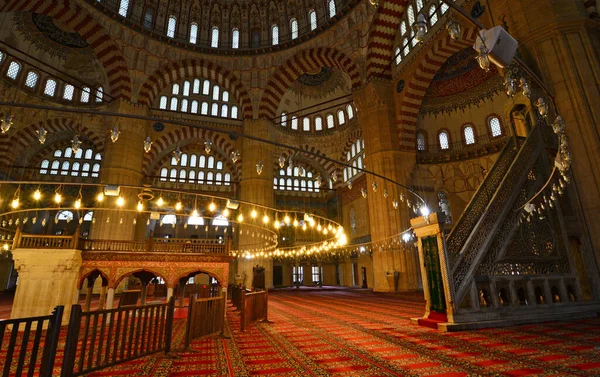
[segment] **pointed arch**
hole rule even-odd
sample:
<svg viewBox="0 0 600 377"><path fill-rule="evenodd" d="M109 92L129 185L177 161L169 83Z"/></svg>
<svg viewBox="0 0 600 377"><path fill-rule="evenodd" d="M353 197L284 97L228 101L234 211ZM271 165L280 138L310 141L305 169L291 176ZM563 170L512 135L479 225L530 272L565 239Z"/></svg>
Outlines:
<svg viewBox="0 0 600 377"><path fill-rule="evenodd" d="M298 155L304 156L311 159L315 161L316 165L318 165L321 169L325 171L330 175L334 172L336 168L336 164L321 157L318 157L311 154L306 154L288 149L281 153L287 160L291 157ZM317 154L317 155L326 157L326 154L321 151L317 148L313 146L304 144L299 146L300 150ZM278 166L276 161L276 166ZM323 178L328 178L327 176Z"/></svg>
<svg viewBox="0 0 600 377"><path fill-rule="evenodd" d="M264 91L260 102L259 113L259 118L271 119L275 117L279 102L283 95L296 79L306 72L314 70L321 67L330 67L337 68L345 72L350 78L352 85L352 90L358 89L361 85L361 79L359 71L352 59L340 51L330 48L316 48L302 51L285 62L270 78Z"/></svg>
<svg viewBox="0 0 600 377"><path fill-rule="evenodd" d="M356 141L362 138L362 129L356 129L349 134L346 140L344 147L340 156L339 157L340 161L345 161L346 159L346 151L348 151Z"/></svg>
<svg viewBox="0 0 600 377"><path fill-rule="evenodd" d="M67 131L79 132L82 137L92 143L96 152L100 153L104 152L104 140L92 130L85 126L78 124L75 120L64 118L55 118L38 122L30 125L20 130L9 138L4 139L0 144L0 162L10 165L13 164L18 153L15 152L27 150L33 145L39 145L36 132L42 125L49 134L57 133Z"/></svg>
<svg viewBox="0 0 600 377"><path fill-rule="evenodd" d="M153 171L155 167L160 166L162 161L170 157L169 153L177 143L202 142L209 138L213 143L213 148L218 149L222 152L223 156L236 180L239 180L241 172L241 157L235 164L230 160L231 153L236 149L236 145L227 138L220 134L196 128L185 127L187 128L174 130L162 136L155 141L150 152L144 155L142 170L142 174L149 175Z"/></svg>
<svg viewBox="0 0 600 377"><path fill-rule="evenodd" d="M82 36L88 43L95 53L96 57L105 70L110 88L110 95L115 98L120 98L130 101L132 91L130 78L127 63L121 51L115 43L113 39L95 19L81 7L70 0L44 0L34 1L8 0L0 10L2 12L11 12L15 11L37 13L46 15L71 28Z"/></svg>
<svg viewBox="0 0 600 377"><path fill-rule="evenodd" d="M473 45L478 30L474 28L465 28L462 37L457 41L452 40L449 35L443 34L433 43L431 48L427 50L414 73L409 76L406 80L406 86L401 101L400 111L397 120L401 150L414 152L416 147L416 123L423 99L433 79L442 65L455 53L469 46Z"/></svg>
<svg viewBox="0 0 600 377"><path fill-rule="evenodd" d="M138 98L138 103L143 105L150 106L159 93L161 89L184 79L202 78L211 80L217 83L234 96L241 107L244 119L251 119L253 115L253 110L249 95L247 91L239 79L233 73L214 63L203 60L185 60L177 62L170 63L157 70L152 76L150 76L142 86Z"/></svg>

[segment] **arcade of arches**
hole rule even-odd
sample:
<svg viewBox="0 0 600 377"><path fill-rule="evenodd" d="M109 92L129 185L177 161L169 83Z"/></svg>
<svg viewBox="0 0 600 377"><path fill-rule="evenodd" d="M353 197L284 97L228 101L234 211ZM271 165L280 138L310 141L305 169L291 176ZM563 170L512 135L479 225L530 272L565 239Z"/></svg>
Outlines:
<svg viewBox="0 0 600 377"><path fill-rule="evenodd" d="M532 72L515 63L481 69L474 46L479 28L441 0L292 0L288 1L182 0L0 0L0 110L1 238L6 241L0 264L0 290L14 296L11 317L46 315L56 305L71 305L80 297L98 295L100 307L111 307L124 290L142 289L142 302L182 296L195 285L255 285L253 267L265 267L264 288L335 286L390 293L415 292L423 298L423 320L433 320L432 313L442 313L440 329L499 326L597 313L600 309L600 21L595 0L456 0L452 1L485 28L501 26L520 43L516 55ZM346 245L316 249L308 215L343 225ZM573 161L568 172L553 160L567 149ZM566 126L557 139L551 127L559 113ZM112 210L111 190L120 188L121 210ZM263 233L243 224L277 221ZM229 205L208 211L206 198L217 198ZM270 207L293 217L285 221L262 210ZM36 245L36 239L77 241L67 247L55 240ZM538 98L546 100L548 116L541 113ZM99 187L109 200L97 201Z"/></svg>

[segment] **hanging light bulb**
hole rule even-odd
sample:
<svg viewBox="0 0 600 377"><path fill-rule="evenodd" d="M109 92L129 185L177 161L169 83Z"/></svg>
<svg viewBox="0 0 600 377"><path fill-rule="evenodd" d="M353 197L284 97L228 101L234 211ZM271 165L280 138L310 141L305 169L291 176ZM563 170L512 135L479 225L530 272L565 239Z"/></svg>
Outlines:
<svg viewBox="0 0 600 377"><path fill-rule="evenodd" d="M18 208L20 203L19 201L19 197L17 196L15 196L11 202L11 206L13 209L17 209Z"/></svg>
<svg viewBox="0 0 600 377"><path fill-rule="evenodd" d="M38 135L38 141L41 143L39 144L44 144L46 140L48 132L47 132L43 126L40 126L38 130L36 132Z"/></svg>
<svg viewBox="0 0 600 377"><path fill-rule="evenodd" d="M257 212L254 208L251 213L251 218L254 219L257 217Z"/></svg>
<svg viewBox="0 0 600 377"><path fill-rule="evenodd" d="M333 182L336 182L338 177L337 176L337 170L334 170L331 174L331 178Z"/></svg>
<svg viewBox="0 0 600 377"><path fill-rule="evenodd" d="M256 165L256 170L258 175L261 175L263 171L264 166L262 160L260 160Z"/></svg>
<svg viewBox="0 0 600 377"><path fill-rule="evenodd" d="M389 197L389 193L387 188L385 188L384 191L383 195L385 196L383 197L387 199Z"/></svg>
<svg viewBox="0 0 600 377"><path fill-rule="evenodd" d="M294 162L291 156L290 157L288 161L288 167L291 169L293 169L294 165Z"/></svg>
<svg viewBox="0 0 600 377"><path fill-rule="evenodd" d="M460 39L461 35L461 25L457 22L455 20L451 20L447 23L446 28L450 36L454 41L458 41Z"/></svg>
<svg viewBox="0 0 600 377"><path fill-rule="evenodd" d="M316 178L315 184L317 188L320 188L323 182L322 183L322 178L320 174L318 174Z"/></svg>
<svg viewBox="0 0 600 377"><path fill-rule="evenodd" d="M222 215L227 218L228 216L229 218L230 212L228 208L227 208L226 208L222 211Z"/></svg>
<svg viewBox="0 0 600 377"><path fill-rule="evenodd" d="M231 159L234 164L240 159L240 154L238 150L236 150L231 152Z"/></svg>
<svg viewBox="0 0 600 377"><path fill-rule="evenodd" d="M516 91L516 82L513 78L507 77L505 81L505 90L508 97L512 97L515 95Z"/></svg>
<svg viewBox="0 0 600 377"><path fill-rule="evenodd" d="M556 135L560 134L564 132L566 125L566 124L563 119L559 114L552 125L553 130Z"/></svg>
<svg viewBox="0 0 600 377"><path fill-rule="evenodd" d="M149 135L145 140L143 144L144 151L147 153L149 153L151 149L153 143Z"/></svg>
<svg viewBox="0 0 600 377"><path fill-rule="evenodd" d="M353 186L352 185L352 180L350 179L349 178L347 183L348 189L349 189L351 190Z"/></svg>
<svg viewBox="0 0 600 377"><path fill-rule="evenodd" d="M181 211L181 210L183 206L181 202L182 201L178 201L175 205L175 210L177 211Z"/></svg>
<svg viewBox="0 0 600 377"><path fill-rule="evenodd" d="M210 139L206 139L206 141L204 143L204 149L207 154L210 154L211 152L213 143L212 142Z"/></svg>
<svg viewBox="0 0 600 377"><path fill-rule="evenodd" d="M77 209L79 209L80 208L82 203L81 204L81 199L78 198L74 203L74 207Z"/></svg>
<svg viewBox="0 0 600 377"><path fill-rule="evenodd" d="M42 223L41 222L42 226L44 226L45 227L47 223L47 222L46 218L43 218Z"/></svg>
<svg viewBox="0 0 600 377"><path fill-rule="evenodd" d="M143 202L142 201L138 201L137 206L137 210L140 212L144 210Z"/></svg>
<svg viewBox="0 0 600 377"><path fill-rule="evenodd" d="M405 197L404 193L401 193L400 198L401 202L404 202L405 198Z"/></svg>
<svg viewBox="0 0 600 377"><path fill-rule="evenodd" d="M429 208L425 205L423 205L420 209L420 211L423 217L427 218L430 214L430 212Z"/></svg>
<svg viewBox="0 0 600 377"><path fill-rule="evenodd" d="M0 117L1 121L0 125L0 129L2 133L6 133L10 129L13 124L14 119L14 115L10 114L5 117L3 113L0 113Z"/></svg>
<svg viewBox="0 0 600 377"><path fill-rule="evenodd" d="M159 206L160 207L164 205L164 198L163 200L162 196L160 196L157 201L156 203L158 207Z"/></svg>
<svg viewBox="0 0 600 377"><path fill-rule="evenodd" d="M71 140L72 144L71 145L73 153L77 153L79 150L81 145L81 141L79 139L78 135L75 135L72 141Z"/></svg>
<svg viewBox="0 0 600 377"><path fill-rule="evenodd" d="M378 184L374 181L373 183L372 181L372 188L374 192L377 192L378 188Z"/></svg>
<svg viewBox="0 0 600 377"><path fill-rule="evenodd" d="M298 227L299 225L299 223L297 219L294 219L292 224L294 227Z"/></svg>
<svg viewBox="0 0 600 377"><path fill-rule="evenodd" d="M42 194L41 196L41 192L39 188L34 191L33 196L34 200L38 201L39 199L40 201Z"/></svg>
<svg viewBox="0 0 600 377"><path fill-rule="evenodd" d="M181 150L179 145L177 145L177 147L175 151L173 152L173 156L177 165L180 162L181 158L181 157L183 153Z"/></svg>
<svg viewBox="0 0 600 377"><path fill-rule="evenodd" d="M415 40L419 43L421 43L424 41L427 31L427 24L425 16L423 14L419 14L417 17L417 21L412 25L413 30L415 31L415 37L414 35Z"/></svg>
<svg viewBox="0 0 600 377"><path fill-rule="evenodd" d="M305 173L305 168L301 165L299 166L298 167L298 174L300 177L304 177Z"/></svg>
<svg viewBox="0 0 600 377"><path fill-rule="evenodd" d="M367 197L367 191L364 187L362 188L361 189L361 193L364 199L365 198Z"/></svg>
<svg viewBox="0 0 600 377"><path fill-rule="evenodd" d="M523 77L520 79L520 83L523 91L523 95L527 97L530 97L531 94L531 90L530 85L527 80Z"/></svg>
<svg viewBox="0 0 600 377"><path fill-rule="evenodd" d="M392 203L393 204L393 208L396 209L398 209L399 205L399 204L398 200L394 199Z"/></svg>
<svg viewBox="0 0 600 377"><path fill-rule="evenodd" d="M285 156L283 154L279 156L278 160L279 166L280 168L284 168L286 160Z"/></svg>
<svg viewBox="0 0 600 377"><path fill-rule="evenodd" d="M476 58L479 64L480 68L487 72L490 70L490 64L489 54L486 47L482 44L479 48L479 54Z"/></svg>
<svg viewBox="0 0 600 377"><path fill-rule="evenodd" d="M125 203L124 198L121 196L119 196L116 202L119 207L123 207L123 206Z"/></svg>
<svg viewBox="0 0 600 377"><path fill-rule="evenodd" d="M536 102L535 105L537 109L539 114L544 117L546 117L548 114L548 106L546 102L543 98L540 97Z"/></svg>
<svg viewBox="0 0 600 377"><path fill-rule="evenodd" d="M62 197L60 193L58 192L56 192L54 197L54 201L58 204L60 204L62 201Z"/></svg>
<svg viewBox="0 0 600 377"><path fill-rule="evenodd" d="M265 214L263 217L263 222L264 224L268 224L269 223L269 219L268 215Z"/></svg>
<svg viewBox="0 0 600 377"><path fill-rule="evenodd" d="M114 143L118 140L120 133L120 132L117 125L115 125L112 130L110 134L111 141Z"/></svg>
<svg viewBox="0 0 600 377"><path fill-rule="evenodd" d="M191 215L192 218L197 218L199 215L198 211L195 209L194 209Z"/></svg>
<svg viewBox="0 0 600 377"><path fill-rule="evenodd" d="M100 192L97 196L97 200L98 202L102 202L104 200L104 196L103 192Z"/></svg>
<svg viewBox="0 0 600 377"><path fill-rule="evenodd" d="M212 213L213 212L216 210L216 204L213 202L212 201L209 205L209 209Z"/></svg>
<svg viewBox="0 0 600 377"><path fill-rule="evenodd" d="M241 213L237 216L237 220L239 223L243 222L244 218L242 213Z"/></svg>

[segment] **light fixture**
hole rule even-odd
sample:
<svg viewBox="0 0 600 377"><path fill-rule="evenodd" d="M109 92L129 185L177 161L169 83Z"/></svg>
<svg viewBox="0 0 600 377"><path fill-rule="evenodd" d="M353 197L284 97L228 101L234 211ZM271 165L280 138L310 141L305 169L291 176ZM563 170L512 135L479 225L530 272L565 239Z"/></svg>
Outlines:
<svg viewBox="0 0 600 377"><path fill-rule="evenodd" d="M285 215L284 219L284 223L287 225L289 225L291 221L290 217L287 215Z"/></svg>
<svg viewBox="0 0 600 377"><path fill-rule="evenodd" d="M294 227L298 227L299 225L299 223L297 219L294 219L292 224L293 224Z"/></svg>
<svg viewBox="0 0 600 377"><path fill-rule="evenodd" d="M407 243L408 242L409 242L411 238L411 234L408 232L404 232L402 235L402 237L403 241Z"/></svg>
<svg viewBox="0 0 600 377"><path fill-rule="evenodd" d="M278 220L276 218L274 221L274 225L275 229L279 229L280 228L280 224Z"/></svg>
<svg viewBox="0 0 600 377"><path fill-rule="evenodd" d="M301 165L299 166L298 167L298 174L300 177L304 177L305 173L305 168Z"/></svg>
<svg viewBox="0 0 600 377"><path fill-rule="evenodd" d="M458 22L454 20L451 20L447 23L446 28L450 36L454 41L458 41L460 39L461 35L461 26Z"/></svg>
<svg viewBox="0 0 600 377"><path fill-rule="evenodd" d="M337 170L334 170L331 174L331 178L333 182L336 182L337 180Z"/></svg>
<svg viewBox="0 0 600 377"><path fill-rule="evenodd" d="M199 217L199 214L197 210L195 208L192 212L191 216L192 218L196 218Z"/></svg>
<svg viewBox="0 0 600 377"><path fill-rule="evenodd" d="M114 143L118 140L120 133L120 132L117 125L115 125L112 130L110 134L111 141Z"/></svg>
<svg viewBox="0 0 600 377"><path fill-rule="evenodd" d="M40 189L39 188L34 191L33 196L34 200L38 201L39 200L40 200L42 196L41 193Z"/></svg>
<svg viewBox="0 0 600 377"><path fill-rule="evenodd" d="M427 32L427 24L425 16L421 13L417 16L417 20L412 26L412 27L415 33L414 37L417 42L422 44L424 40Z"/></svg>
<svg viewBox="0 0 600 377"><path fill-rule="evenodd" d="M254 219L257 217L257 212L254 208L251 213L251 218Z"/></svg>
<svg viewBox="0 0 600 377"><path fill-rule="evenodd" d="M81 142L78 135L77 136L76 134L71 142L72 143L71 146L73 153L77 153L80 150Z"/></svg>
<svg viewBox="0 0 600 377"><path fill-rule="evenodd" d="M399 205L399 204L398 200L394 199L392 203L393 204L393 208L396 209L398 209Z"/></svg>
<svg viewBox="0 0 600 377"><path fill-rule="evenodd" d="M216 209L216 204L213 202L212 201L209 205L209 211L214 212Z"/></svg>
<svg viewBox="0 0 600 377"><path fill-rule="evenodd" d="M158 207L159 206L160 207L164 205L164 198L163 200L162 196L158 196L160 197L158 198L156 203Z"/></svg>
<svg viewBox="0 0 600 377"><path fill-rule="evenodd" d="M238 150L236 150L231 152L231 159L234 164L240 159L240 154Z"/></svg>
<svg viewBox="0 0 600 377"><path fill-rule="evenodd" d="M204 143L204 149L207 154L210 154L211 152L213 143L212 142L210 139L206 139L206 141Z"/></svg>
<svg viewBox="0 0 600 377"><path fill-rule="evenodd" d="M361 193L364 199L365 198L367 197L367 191L364 187L362 188L361 189Z"/></svg>
<svg viewBox="0 0 600 377"><path fill-rule="evenodd" d="M349 189L351 190L353 186L352 184L352 180L350 179L348 179L347 186L348 184L348 189Z"/></svg>
<svg viewBox="0 0 600 377"><path fill-rule="evenodd" d="M19 197L17 196L15 196L11 202L11 206L13 209L17 209L18 208L20 203L19 201Z"/></svg>
<svg viewBox="0 0 600 377"><path fill-rule="evenodd" d="M96 198L98 202L102 202L104 199L104 194L105 193L101 192L97 195L97 198Z"/></svg>
<svg viewBox="0 0 600 377"><path fill-rule="evenodd" d="M183 206L181 202L181 201L178 200L176 204L175 205L175 210L177 211L181 211L181 210Z"/></svg>
<svg viewBox="0 0 600 377"><path fill-rule="evenodd" d="M378 184L374 181L373 183L372 181L372 188L374 192L377 192L378 188Z"/></svg>
<svg viewBox="0 0 600 377"><path fill-rule="evenodd" d="M237 216L237 220L239 223L243 222L244 218L242 213L241 213Z"/></svg>
<svg viewBox="0 0 600 377"><path fill-rule="evenodd" d="M389 193L387 188L385 188L384 191L383 195L385 196L383 197L387 199L389 197Z"/></svg>
<svg viewBox="0 0 600 377"><path fill-rule="evenodd" d="M118 197L116 202L119 207L123 207L123 206L125 203L124 198L121 196Z"/></svg>
<svg viewBox="0 0 600 377"><path fill-rule="evenodd" d="M284 155L282 154L281 154L278 159L278 161L280 168L284 168L286 159Z"/></svg>
<svg viewBox="0 0 600 377"><path fill-rule="evenodd" d="M60 204L62 202L62 198L61 194L58 191L55 193L54 200L57 204Z"/></svg>
<svg viewBox="0 0 600 377"><path fill-rule="evenodd" d="M527 78L522 77L520 80L520 83L523 91L523 95L527 97L530 97L531 93L531 90L530 85L526 79Z"/></svg>
<svg viewBox="0 0 600 377"><path fill-rule="evenodd" d="M268 224L269 223L269 219L268 215L265 214L263 217L263 222L264 224Z"/></svg>
<svg viewBox="0 0 600 377"><path fill-rule="evenodd" d="M183 153L181 150L179 145L177 145L177 147L175 151L173 153L173 157L175 160L176 164L180 163L181 157Z"/></svg>
<svg viewBox="0 0 600 377"><path fill-rule="evenodd" d="M489 53L486 48L484 44L482 44L479 48L479 53L477 57L476 58L481 69L482 69L487 72L490 70L490 64Z"/></svg>
<svg viewBox="0 0 600 377"><path fill-rule="evenodd" d="M289 169L293 169L294 165L294 163L292 157L290 156L288 161L288 165Z"/></svg>
<svg viewBox="0 0 600 377"><path fill-rule="evenodd" d="M80 208L82 203L81 204L81 200L79 197L74 203L74 208L78 209Z"/></svg>
<svg viewBox="0 0 600 377"><path fill-rule="evenodd" d="M426 205L423 205L420 209L420 211L423 217L427 218L430 214L431 213L429 209Z"/></svg>
<svg viewBox="0 0 600 377"><path fill-rule="evenodd" d="M48 133L43 126L40 126L38 130L36 132L38 135L38 140L42 145L45 143L47 136Z"/></svg>
<svg viewBox="0 0 600 377"><path fill-rule="evenodd" d="M516 91L516 82L513 78L507 77L505 80L505 90L508 97L512 97L515 95Z"/></svg>
<svg viewBox="0 0 600 377"><path fill-rule="evenodd" d="M535 103L536 109L537 107L538 112L541 116L546 117L548 114L548 106L546 102L543 98L540 97Z"/></svg>
<svg viewBox="0 0 600 377"><path fill-rule="evenodd" d="M14 115L10 114L5 117L3 113L0 113L0 129L2 133L6 133L11 127L13 125Z"/></svg>
<svg viewBox="0 0 600 377"><path fill-rule="evenodd" d="M260 160L256 165L256 170L258 175L261 175L263 171L264 166L262 160Z"/></svg>
<svg viewBox="0 0 600 377"><path fill-rule="evenodd" d="M315 184L317 188L320 188L322 184L322 178L320 174L318 174L316 178Z"/></svg>
<svg viewBox="0 0 600 377"><path fill-rule="evenodd" d="M222 215L227 218L227 216L228 218L230 214L230 210L227 208L226 208L222 211Z"/></svg>
<svg viewBox="0 0 600 377"><path fill-rule="evenodd" d="M137 210L141 212L142 210L143 212L144 207L142 201L138 201L137 206Z"/></svg>
<svg viewBox="0 0 600 377"><path fill-rule="evenodd" d="M143 144L144 151L147 153L149 153L151 149L153 143L149 135L145 140Z"/></svg>

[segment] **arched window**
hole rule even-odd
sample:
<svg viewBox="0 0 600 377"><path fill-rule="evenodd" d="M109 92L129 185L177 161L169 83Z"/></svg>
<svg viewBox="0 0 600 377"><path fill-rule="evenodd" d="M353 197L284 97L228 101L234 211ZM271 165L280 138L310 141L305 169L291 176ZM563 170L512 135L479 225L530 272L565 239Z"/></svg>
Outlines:
<svg viewBox="0 0 600 377"><path fill-rule="evenodd" d="M229 92L227 91L223 91L222 96L222 101L228 102L229 100Z"/></svg>
<svg viewBox="0 0 600 377"><path fill-rule="evenodd" d="M406 56L410 53L410 45L408 41L408 38L404 38L402 44L404 46L403 49L403 55Z"/></svg>
<svg viewBox="0 0 600 377"><path fill-rule="evenodd" d="M213 219L212 224L214 226L228 226L229 224L229 222L226 217L222 215L218 215Z"/></svg>
<svg viewBox="0 0 600 377"><path fill-rule="evenodd" d="M47 174L48 170L47 170L49 166L49 160L43 160L41 164L39 173L43 175Z"/></svg>
<svg viewBox="0 0 600 377"><path fill-rule="evenodd" d="M178 99L176 97L172 97L174 98L171 98L170 110L172 111L176 111L178 107Z"/></svg>
<svg viewBox="0 0 600 377"><path fill-rule="evenodd" d="M304 117L303 120L303 131L310 131L310 118L306 117Z"/></svg>
<svg viewBox="0 0 600 377"><path fill-rule="evenodd" d="M406 34L407 30L407 28L406 21L403 20L400 25L400 36L404 36Z"/></svg>
<svg viewBox="0 0 600 377"><path fill-rule="evenodd" d="M235 28L232 31L232 48L234 49L238 49L239 47L239 29Z"/></svg>
<svg viewBox="0 0 600 377"><path fill-rule="evenodd" d="M416 9L418 13L423 7L423 0L417 0L416 3Z"/></svg>
<svg viewBox="0 0 600 377"><path fill-rule="evenodd" d="M272 25L271 30L272 45L278 45L279 43L279 29L277 25Z"/></svg>
<svg viewBox="0 0 600 377"><path fill-rule="evenodd" d="M181 112L187 112L188 110L188 101L187 99L183 99L181 103Z"/></svg>
<svg viewBox="0 0 600 377"><path fill-rule="evenodd" d="M332 114L328 114L326 117L327 123L327 128L330 129L334 128L335 124L334 120L334 116Z"/></svg>
<svg viewBox="0 0 600 377"><path fill-rule="evenodd" d="M200 80L198 79L194 79L193 86L193 94L199 94L200 92Z"/></svg>
<svg viewBox="0 0 600 377"><path fill-rule="evenodd" d="M219 88L216 84L214 87L213 85L213 92L212 99L215 100L219 100L220 89Z"/></svg>
<svg viewBox="0 0 600 377"><path fill-rule="evenodd" d="M290 22L291 38L292 40L298 38L299 30L298 26L298 22L294 17Z"/></svg>
<svg viewBox="0 0 600 377"><path fill-rule="evenodd" d="M411 26L413 25L415 21L415 17L414 10L412 4L409 4L407 8L407 11L408 25Z"/></svg>
<svg viewBox="0 0 600 377"><path fill-rule="evenodd" d="M294 130L298 130L298 120L296 116L292 116L291 123L291 128Z"/></svg>
<svg viewBox="0 0 600 377"><path fill-rule="evenodd" d="M426 149L426 142L424 134L421 132L419 132L418 131L416 141L417 139L417 150L420 151L425 151Z"/></svg>
<svg viewBox="0 0 600 377"><path fill-rule="evenodd" d="M359 170L357 168L364 168L364 164L363 162L365 157L364 146L364 141L358 138L346 152L346 162L356 168L346 167L345 166L344 177L344 181L347 181L358 174L359 174Z"/></svg>
<svg viewBox="0 0 600 377"><path fill-rule="evenodd" d="M221 107L221 117L227 118L226 117L228 116L228 106L225 104L224 103Z"/></svg>
<svg viewBox="0 0 600 377"><path fill-rule="evenodd" d="M160 172L160 181L166 182L167 181L168 173L168 169L166 168L162 168Z"/></svg>
<svg viewBox="0 0 600 377"><path fill-rule="evenodd" d="M69 84L66 84L63 91L63 99L69 101L70 101L73 99L74 91L74 86Z"/></svg>
<svg viewBox="0 0 600 377"><path fill-rule="evenodd" d="M441 7L441 11L443 15L444 14L448 11L449 7L446 3L442 3Z"/></svg>
<svg viewBox="0 0 600 377"><path fill-rule="evenodd" d="M7 77L13 80L16 80L21 69L21 65L18 62L12 61L10 64L6 74Z"/></svg>
<svg viewBox="0 0 600 377"><path fill-rule="evenodd" d="M154 21L153 12L154 12L153 8L149 7L146 7L144 17L143 26L147 29L152 29L153 27L153 19Z"/></svg>
<svg viewBox="0 0 600 377"><path fill-rule="evenodd" d="M329 12L329 17L332 18L336 15L336 8L335 1L333 0L329 0L328 6Z"/></svg>
<svg viewBox="0 0 600 377"><path fill-rule="evenodd" d="M395 54L395 61L396 65L399 65L401 63L402 59L402 55L400 47L396 47L394 54Z"/></svg>
<svg viewBox="0 0 600 377"><path fill-rule="evenodd" d="M197 114L198 112L198 105L199 105L198 101L194 100L191 104L191 113Z"/></svg>
<svg viewBox="0 0 600 377"><path fill-rule="evenodd" d="M44 91L44 94L48 96L53 97L55 94L57 84L55 80L51 79L47 79Z"/></svg>
<svg viewBox="0 0 600 377"><path fill-rule="evenodd" d="M411 43L412 47L415 47L417 44L418 43L416 38L415 37L414 29L413 31L412 29L410 35L411 39Z"/></svg>
<svg viewBox="0 0 600 377"><path fill-rule="evenodd" d="M179 84L175 83L174 83L172 87L172 94L177 95L179 94L180 88Z"/></svg>
<svg viewBox="0 0 600 377"><path fill-rule="evenodd" d="M338 121L339 125L341 125L345 124L345 114L343 110L339 110L337 116L338 114Z"/></svg>
<svg viewBox="0 0 600 377"><path fill-rule="evenodd" d="M352 119L354 116L354 110L352 106L353 105L348 104L346 107L346 108L348 115L348 119Z"/></svg>
<svg viewBox="0 0 600 377"><path fill-rule="evenodd" d="M90 99L91 89L92 88L87 87L83 87L82 93L81 94L80 101L83 103L88 103Z"/></svg>
<svg viewBox="0 0 600 377"><path fill-rule="evenodd" d="M189 42L193 44L196 44L197 42L198 30L198 24L194 22L192 24L191 22L190 29Z"/></svg>
<svg viewBox="0 0 600 377"><path fill-rule="evenodd" d="M3 60L4 58L4 54L1 50L0 52L0 64Z"/></svg>
<svg viewBox="0 0 600 377"><path fill-rule="evenodd" d="M187 224L189 225L198 226L202 226L205 224L204 219L200 216L189 216Z"/></svg>
<svg viewBox="0 0 600 377"><path fill-rule="evenodd" d="M203 84L202 93L204 95L209 95L210 91L210 82L208 80L204 80Z"/></svg>
<svg viewBox="0 0 600 377"><path fill-rule="evenodd" d="M287 113L283 112L281 114L281 126L286 127L287 127Z"/></svg>
<svg viewBox="0 0 600 377"><path fill-rule="evenodd" d="M311 9L308 13L310 25L310 29L311 31L316 29L317 27L317 16L315 11Z"/></svg>
<svg viewBox="0 0 600 377"><path fill-rule="evenodd" d="M211 36L211 47L214 48L218 48L219 44L219 31L218 27L214 26L212 29Z"/></svg>
<svg viewBox="0 0 600 377"><path fill-rule="evenodd" d="M213 103L211 107L211 116L218 116L219 109L219 105L217 103Z"/></svg>
<svg viewBox="0 0 600 377"><path fill-rule="evenodd" d="M439 140L439 145L441 150L447 150L450 148L449 141L449 136L447 131L440 131L438 136Z"/></svg>
<svg viewBox="0 0 600 377"><path fill-rule="evenodd" d="M184 81L183 86L183 96L189 96L190 94L190 82L188 81Z"/></svg>
<svg viewBox="0 0 600 377"><path fill-rule="evenodd" d="M161 96L160 99L159 108L165 110L167 109L167 104L168 100L166 96Z"/></svg>
<svg viewBox="0 0 600 377"><path fill-rule="evenodd" d="M33 90L37 84L39 76L36 72L32 71L29 71L26 78L25 84L28 88L32 88Z"/></svg>
<svg viewBox="0 0 600 377"><path fill-rule="evenodd" d="M430 25L432 26L436 24L438 20L438 18L435 5L431 5L431 6L429 9L429 13L430 17L429 22L430 20Z"/></svg>
<svg viewBox="0 0 600 377"><path fill-rule="evenodd" d="M129 0L120 0L120 4L118 13L123 17L127 17L129 6Z"/></svg>
<svg viewBox="0 0 600 377"><path fill-rule="evenodd" d="M501 124L499 118L495 116L492 116L488 118L488 124L492 137L497 137L502 135L502 129Z"/></svg>
<svg viewBox="0 0 600 377"><path fill-rule="evenodd" d="M208 115L208 103L206 102L202 102L201 109L201 114L204 115Z"/></svg>
<svg viewBox="0 0 600 377"><path fill-rule="evenodd" d="M74 220L73 219L74 217L73 212L66 210L62 210L57 213L56 218L59 221L63 220L68 221Z"/></svg>
<svg viewBox="0 0 600 377"><path fill-rule="evenodd" d="M79 149L75 154L70 146L63 149L56 149L52 154L52 160L51 165L49 159L42 160L40 167L39 174L46 175L50 166L50 175L57 175L59 174L65 176L70 175L76 177L88 177L90 170L90 163L82 161L85 159L89 160L94 151L88 148L85 152L85 158L83 149ZM92 177L99 177L100 164L98 163L94 165ZM98 160L101 161L101 155L97 152Z"/></svg>
<svg viewBox="0 0 600 377"><path fill-rule="evenodd" d="M315 130L318 131L322 131L323 128L322 119L320 116L316 116L315 119Z"/></svg>
<svg viewBox="0 0 600 377"><path fill-rule="evenodd" d="M463 128L463 132L464 140L465 144L468 145L475 144L475 137L474 130L472 126L466 126Z"/></svg>
<svg viewBox="0 0 600 377"><path fill-rule="evenodd" d="M103 93L104 95L103 88L104 87L98 87L96 90L96 102L102 102L103 98Z"/></svg>
<svg viewBox="0 0 600 377"><path fill-rule="evenodd" d="M231 111L231 118L236 119L238 118L238 107L236 106L232 106Z"/></svg>
<svg viewBox="0 0 600 377"><path fill-rule="evenodd" d="M168 20L167 35L168 37L173 38L175 37L176 27L177 22L175 17L173 16L169 16Z"/></svg>
<svg viewBox="0 0 600 377"><path fill-rule="evenodd" d="M176 215L172 214L167 214L162 217L161 221L163 224L167 224L171 225L172 224L176 224Z"/></svg>

